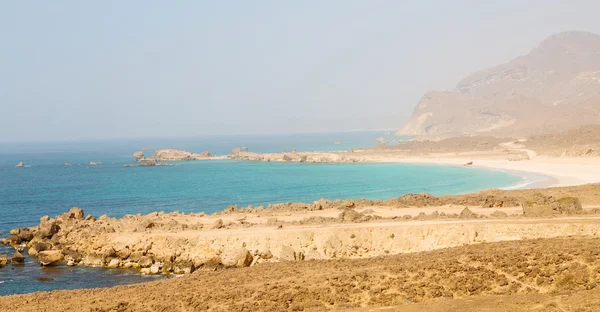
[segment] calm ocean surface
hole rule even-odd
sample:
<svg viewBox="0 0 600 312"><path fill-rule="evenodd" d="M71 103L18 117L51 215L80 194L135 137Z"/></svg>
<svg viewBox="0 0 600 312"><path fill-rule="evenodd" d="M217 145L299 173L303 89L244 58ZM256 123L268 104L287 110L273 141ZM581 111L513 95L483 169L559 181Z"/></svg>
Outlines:
<svg viewBox="0 0 600 312"><path fill-rule="evenodd" d="M0 144L0 232L5 238L11 228L36 225L42 215L56 216L75 206L83 208L86 214L116 216L140 213L145 214L155 211L203 211L209 213L221 210L232 204L243 206L297 201L312 202L320 198L339 199L352 198L385 199L409 193L455 194L495 187L507 187L522 183L522 177L498 171L466 167L400 164L333 164L265 163L223 160L183 162L178 166L125 168L124 164L133 163L131 155L134 151L144 149L150 155L154 149L172 147L197 152L206 150L218 155L228 154L233 147L246 146L254 152L278 152L295 148L300 151L330 151L372 146L376 137L383 136L384 131L317 134L254 136L219 136L171 140L135 140L30 144ZM99 287L138 282L161 278L142 276L132 271L74 267L40 268L35 259L28 258L24 266L6 266L0 270L0 295L57 289ZM1 246L0 253L13 254L13 249ZM35 278L53 276L53 281L41 282ZM14 168L19 161L25 162L27 168ZM89 166L90 161L103 162L97 166ZM68 161L72 166L63 166Z"/></svg>

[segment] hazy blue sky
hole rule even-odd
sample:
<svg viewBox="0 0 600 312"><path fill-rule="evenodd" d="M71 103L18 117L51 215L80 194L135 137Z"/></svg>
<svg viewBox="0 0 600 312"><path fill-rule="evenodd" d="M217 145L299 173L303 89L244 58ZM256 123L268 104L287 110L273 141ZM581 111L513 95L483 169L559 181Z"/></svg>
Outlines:
<svg viewBox="0 0 600 312"><path fill-rule="evenodd" d="M315 132L360 129L400 128L423 93L435 89L451 89L464 76L476 70L507 61L527 52L550 34L576 29L600 33L600 1L347 1L42 1L0 0L0 141L69 140L73 139L190 136L210 134Z"/></svg>

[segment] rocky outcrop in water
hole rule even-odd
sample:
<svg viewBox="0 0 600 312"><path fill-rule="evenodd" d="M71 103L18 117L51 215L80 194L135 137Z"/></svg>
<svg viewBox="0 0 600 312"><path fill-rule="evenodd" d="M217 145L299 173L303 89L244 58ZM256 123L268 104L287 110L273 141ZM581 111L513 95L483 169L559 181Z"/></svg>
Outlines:
<svg viewBox="0 0 600 312"><path fill-rule="evenodd" d="M144 158L145 158L145 156L143 152L141 151L137 151L133 153L133 157L135 161L138 161Z"/></svg>
<svg viewBox="0 0 600 312"><path fill-rule="evenodd" d="M20 162L14 167L19 168L23 168L24 167L24 163L22 162Z"/></svg>
<svg viewBox="0 0 600 312"><path fill-rule="evenodd" d="M152 156L148 157L157 161L184 161L201 160L208 159L215 156L207 151L205 151L199 154L177 149L171 148L169 149L158 149Z"/></svg>
<svg viewBox="0 0 600 312"><path fill-rule="evenodd" d="M157 165L157 161L154 159L143 159L139 160L139 165L142 166L155 166Z"/></svg>

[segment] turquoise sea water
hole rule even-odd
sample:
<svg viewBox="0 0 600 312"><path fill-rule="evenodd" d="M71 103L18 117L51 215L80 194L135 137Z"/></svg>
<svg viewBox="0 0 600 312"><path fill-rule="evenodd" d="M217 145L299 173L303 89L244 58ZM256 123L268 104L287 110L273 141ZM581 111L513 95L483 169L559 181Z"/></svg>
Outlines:
<svg viewBox="0 0 600 312"><path fill-rule="evenodd" d="M278 152L283 149L314 150L337 150L374 145L374 138L383 135L382 131L333 134L312 134L288 136L225 136L175 140L153 140L0 145L0 232L6 237L10 228L35 225L41 216L61 214L73 206L82 207L87 214L121 217L126 214L147 213L155 211L201 211L212 213L233 204L244 206L297 201L312 202L320 198L339 199L352 198L385 199L411 193L454 194L495 187L506 187L522 182L521 177L498 171L452 166L397 164L333 164L267 163L225 160L182 162L179 166L126 168L124 164L133 163L131 155L135 150L169 147L181 148L196 152L208 150L216 154L226 154L235 146L246 146L253 152ZM64 288L98 287L142 281L161 277L143 277L131 271L82 268L40 269L35 260L28 258L26 266L8 266L0 270L0 295ZM39 282L35 277L53 276L55 281ZM27 168L14 168L19 161L24 161ZM1 246L0 253L13 253L10 249ZM90 166L89 161L102 162L101 166ZM63 166L68 161L72 166ZM335 141L343 142L336 146Z"/></svg>

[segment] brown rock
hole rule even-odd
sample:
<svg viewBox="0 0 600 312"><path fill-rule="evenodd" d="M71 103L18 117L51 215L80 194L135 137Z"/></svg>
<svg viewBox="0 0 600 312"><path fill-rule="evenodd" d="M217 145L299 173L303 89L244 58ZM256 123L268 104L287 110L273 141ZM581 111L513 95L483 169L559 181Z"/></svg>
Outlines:
<svg viewBox="0 0 600 312"><path fill-rule="evenodd" d="M21 229L18 234L22 241L28 242L32 240L34 237L34 235L29 229L25 228L26 229Z"/></svg>
<svg viewBox="0 0 600 312"><path fill-rule="evenodd" d="M73 219L79 220L83 220L84 218L84 213L83 209L76 207L72 207L67 214L68 218Z"/></svg>
<svg viewBox="0 0 600 312"><path fill-rule="evenodd" d="M578 198L570 197L564 197L557 200L558 212L564 214L578 214L582 212L583 210L581 203Z"/></svg>
<svg viewBox="0 0 600 312"><path fill-rule="evenodd" d="M57 233L60 229L60 228L54 219L50 219L40 223L38 233L39 236L43 238L50 238Z"/></svg>
<svg viewBox="0 0 600 312"><path fill-rule="evenodd" d="M358 223L364 221L369 218L363 214L358 212L353 209L346 209L339 215L339 219L344 222L353 222Z"/></svg>
<svg viewBox="0 0 600 312"><path fill-rule="evenodd" d="M133 158L137 161L141 160L141 159L145 158L145 156L143 152L141 151L137 151L133 153Z"/></svg>
<svg viewBox="0 0 600 312"><path fill-rule="evenodd" d="M25 260L25 257L18 251L16 251L11 258L11 263L14 264L23 264Z"/></svg>
<svg viewBox="0 0 600 312"><path fill-rule="evenodd" d="M85 255L82 260L82 263L87 266L100 267L104 266L105 264L105 258L103 255L96 253L92 253Z"/></svg>
<svg viewBox="0 0 600 312"><path fill-rule="evenodd" d="M85 217L85 220L88 221L94 222L98 220L93 216L91 215L87 215L89 216Z"/></svg>
<svg viewBox="0 0 600 312"><path fill-rule="evenodd" d="M218 219L212 226L211 228L214 229L220 229L224 227L224 223L223 223L222 219Z"/></svg>
<svg viewBox="0 0 600 312"><path fill-rule="evenodd" d="M220 255L221 259L221 263L226 267L248 267L252 263L253 257L247 249L243 248L228 248Z"/></svg>
<svg viewBox="0 0 600 312"><path fill-rule="evenodd" d="M140 159L139 161L139 165L142 166L156 166L157 164L156 160L154 159Z"/></svg>
<svg viewBox="0 0 600 312"><path fill-rule="evenodd" d="M173 273L176 274L187 274L192 273L194 269L194 264L190 261L176 261L173 265Z"/></svg>
<svg viewBox="0 0 600 312"><path fill-rule="evenodd" d="M37 256L39 252L47 250L51 248L51 244L44 242L38 241L34 241L36 242L32 242L30 247L28 251L28 253L30 256L37 257Z"/></svg>
<svg viewBox="0 0 600 312"><path fill-rule="evenodd" d="M151 267L153 263L153 259L151 257L145 256L141 256L138 262L141 268L147 268Z"/></svg>
<svg viewBox="0 0 600 312"><path fill-rule="evenodd" d="M118 268L121 262L118 258L111 258L108 262L107 267L110 268Z"/></svg>
<svg viewBox="0 0 600 312"><path fill-rule="evenodd" d="M41 265L44 266L49 266L54 265L64 259L64 257L61 251L59 250L48 250L44 251L40 251L38 255L38 259Z"/></svg>
<svg viewBox="0 0 600 312"><path fill-rule="evenodd" d="M117 257L123 260L123 259L127 259L131 254L131 250L130 249L126 247L116 252Z"/></svg>
<svg viewBox="0 0 600 312"><path fill-rule="evenodd" d="M0 267L6 265L8 263L8 259L7 255L1 254L0 255Z"/></svg>
<svg viewBox="0 0 600 312"><path fill-rule="evenodd" d="M477 215L471 211L468 207L465 207L462 211L459 216L460 219L472 219L477 217Z"/></svg>
<svg viewBox="0 0 600 312"><path fill-rule="evenodd" d="M281 245L281 250L279 255L279 259L282 260L288 261L292 261L296 260L296 254L294 250L294 249L289 246L283 245L282 247Z"/></svg>
<svg viewBox="0 0 600 312"><path fill-rule="evenodd" d="M18 235L16 235L12 234L14 235L9 235L8 239L11 245L17 245L21 243L22 241L21 237Z"/></svg>

